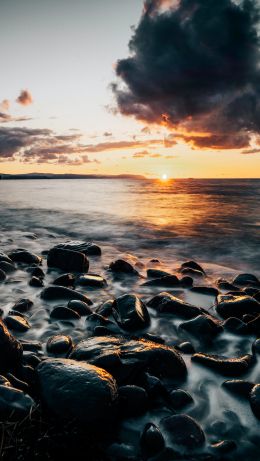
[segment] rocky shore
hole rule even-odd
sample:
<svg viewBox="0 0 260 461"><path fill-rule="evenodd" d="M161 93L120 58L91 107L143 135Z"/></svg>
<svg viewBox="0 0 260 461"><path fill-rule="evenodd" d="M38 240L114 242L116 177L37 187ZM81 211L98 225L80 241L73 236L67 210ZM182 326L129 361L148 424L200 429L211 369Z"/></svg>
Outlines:
<svg viewBox="0 0 260 461"><path fill-rule="evenodd" d="M34 252L29 248L15 248L14 242L5 245L0 254L0 414L1 436L0 451L2 460L46 460L71 459L101 461L136 461L207 460L256 459L260 452L260 370L259 365L260 343L260 282L255 274L235 273L229 278L214 277L214 271L195 261L185 261L166 270L162 261L155 258L143 261L139 257L117 255L106 264L103 258L104 249L92 242L68 241Z"/></svg>

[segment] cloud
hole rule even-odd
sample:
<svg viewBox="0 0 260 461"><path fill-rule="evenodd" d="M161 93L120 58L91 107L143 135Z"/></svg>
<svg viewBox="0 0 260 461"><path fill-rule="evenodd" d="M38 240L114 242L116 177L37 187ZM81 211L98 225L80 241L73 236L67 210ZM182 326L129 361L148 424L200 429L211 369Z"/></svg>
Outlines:
<svg viewBox="0 0 260 461"><path fill-rule="evenodd" d="M127 149L131 149L143 147L147 147L150 145L161 144L161 141L156 139L152 139L143 141L139 141L134 139L133 141L121 141L107 142L95 144L86 145L85 148L85 152L94 153L109 151L122 150Z"/></svg>
<svg viewBox="0 0 260 461"><path fill-rule="evenodd" d="M112 132L104 132L103 136L108 137L112 136Z"/></svg>
<svg viewBox="0 0 260 461"><path fill-rule="evenodd" d="M116 66L117 82L112 84L118 109L122 114L134 117L144 122L161 124L178 133L191 133L199 136L183 138L195 148L232 149L236 148L240 149L250 145L251 136L260 132L260 52L258 31L260 14L259 0L145 0L142 16L129 43L130 56L117 62Z"/></svg>
<svg viewBox="0 0 260 461"><path fill-rule="evenodd" d="M31 120L31 118L22 116L23 117L16 117L12 116L9 114L4 112L0 112L0 123L3 123L18 122Z"/></svg>
<svg viewBox="0 0 260 461"><path fill-rule="evenodd" d="M8 99L4 99L0 104L0 111L7 112L9 110L10 106L10 101Z"/></svg>
<svg viewBox="0 0 260 461"><path fill-rule="evenodd" d="M241 153L245 155L260 153L260 149L258 148L254 148L250 149L247 149L242 151Z"/></svg>
<svg viewBox="0 0 260 461"><path fill-rule="evenodd" d="M142 158L146 157L153 158L157 158L162 157L162 155L157 153L150 153L150 152L146 150L142 150L144 151L137 152L133 154L133 158Z"/></svg>
<svg viewBox="0 0 260 461"><path fill-rule="evenodd" d="M31 93L27 90L21 90L20 94L17 98L16 101L17 103L22 105L25 106L29 105L33 103L33 101Z"/></svg>

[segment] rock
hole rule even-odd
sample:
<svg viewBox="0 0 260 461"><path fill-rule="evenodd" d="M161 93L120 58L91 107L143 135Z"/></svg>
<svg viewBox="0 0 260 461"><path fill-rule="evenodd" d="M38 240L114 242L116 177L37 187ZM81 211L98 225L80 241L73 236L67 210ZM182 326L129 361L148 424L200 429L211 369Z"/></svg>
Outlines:
<svg viewBox="0 0 260 461"><path fill-rule="evenodd" d="M237 447L236 443L232 440L222 440L212 444L211 443L211 448L217 456L218 455L225 454L235 450Z"/></svg>
<svg viewBox="0 0 260 461"><path fill-rule="evenodd" d="M8 329L1 319L0 321L0 371L9 370L17 366L21 363L22 357L22 346L20 342L16 340L8 330Z"/></svg>
<svg viewBox="0 0 260 461"><path fill-rule="evenodd" d="M155 456L163 450L165 446L165 442L162 434L158 427L154 424L153 423L149 423L145 425L145 426L140 438L140 445L142 453L144 454L146 458L150 458Z"/></svg>
<svg viewBox="0 0 260 461"><path fill-rule="evenodd" d="M155 279L156 278L160 278L166 276L171 276L171 274L167 272L162 270L152 269L148 269L147 272L147 277Z"/></svg>
<svg viewBox="0 0 260 461"><path fill-rule="evenodd" d="M252 389L249 395L249 399L252 411L257 418L260 419L260 384L256 384Z"/></svg>
<svg viewBox="0 0 260 461"><path fill-rule="evenodd" d="M24 351L23 354L23 363L30 366L30 367L35 368L41 361L41 357L35 353L28 351Z"/></svg>
<svg viewBox="0 0 260 461"><path fill-rule="evenodd" d="M80 319L80 315L76 312L75 311L64 306L58 306L54 308L50 314L50 318L51 318L59 320L76 320Z"/></svg>
<svg viewBox="0 0 260 461"><path fill-rule="evenodd" d="M190 319L194 318L203 313L203 310L197 307L187 303L176 297L166 292L162 292L153 298L147 303L148 307L155 308L158 312L165 313L169 313L178 317L186 319Z"/></svg>
<svg viewBox="0 0 260 461"><path fill-rule="evenodd" d="M247 334L249 333L249 329L246 323L239 319L240 318L233 317L231 317L227 319L223 324L224 329L225 329L232 332L232 333L243 334Z"/></svg>
<svg viewBox="0 0 260 461"><path fill-rule="evenodd" d="M30 299L24 298L16 302L12 309L13 310L19 312L26 312L33 306L33 302Z"/></svg>
<svg viewBox="0 0 260 461"><path fill-rule="evenodd" d="M205 274L205 272L203 268L199 264L194 261L191 260L186 262L181 265L181 269L187 268L196 270Z"/></svg>
<svg viewBox="0 0 260 461"><path fill-rule="evenodd" d="M212 338L221 333L223 329L221 322L217 319L212 316L208 315L200 315L192 319L187 321L179 325L179 328L184 330L200 339L207 339Z"/></svg>
<svg viewBox="0 0 260 461"><path fill-rule="evenodd" d="M184 407L193 403L194 403L192 396L186 391L182 389L177 389L170 392L170 399L171 405L174 409L175 410L180 410L184 408Z"/></svg>
<svg viewBox="0 0 260 461"><path fill-rule="evenodd" d="M10 373L6 373L7 377L10 382L11 386L22 391L22 392L27 393L29 392L29 385L25 382L20 380Z"/></svg>
<svg viewBox="0 0 260 461"><path fill-rule="evenodd" d="M122 337L105 336L103 337L94 337L81 341L75 346L70 355L72 359L88 362L101 367L110 372L120 381L124 380L128 377L139 372L142 369L156 376L161 376L171 377L175 379L181 379L185 378L187 372L185 364L180 354L173 348L164 345L141 339L135 339L129 340Z"/></svg>
<svg viewBox="0 0 260 461"><path fill-rule="evenodd" d="M165 344L165 340L160 336L149 333L144 333L142 336L142 338L155 342L161 344Z"/></svg>
<svg viewBox="0 0 260 461"><path fill-rule="evenodd" d="M168 417L162 420L162 424L172 442L177 445L180 445L188 449L193 448L193 449L201 447L205 441L205 436L203 431L199 424L195 420L189 416L185 414L180 414Z"/></svg>
<svg viewBox="0 0 260 461"><path fill-rule="evenodd" d="M112 308L112 313L118 325L123 329L128 331L142 329L147 327L150 323L150 317L147 309L145 305L137 296L133 295L122 295L114 301Z"/></svg>
<svg viewBox="0 0 260 461"><path fill-rule="evenodd" d="M257 335L260 335L260 314L255 317L255 318L251 320L247 323L247 327L249 331Z"/></svg>
<svg viewBox="0 0 260 461"><path fill-rule="evenodd" d="M48 267L58 268L65 271L80 272L88 272L89 267L89 263L88 259L86 255L80 252L67 249L54 247L54 248L50 250L48 254L47 261Z"/></svg>
<svg viewBox="0 0 260 461"><path fill-rule="evenodd" d="M255 294L254 292L253 298L257 300L259 303L260 301L260 290L258 290Z"/></svg>
<svg viewBox="0 0 260 461"><path fill-rule="evenodd" d="M235 285L240 286L260 286L260 282L257 278L257 277L251 274L243 273L244 274L239 274L239 275L235 277L232 283Z"/></svg>
<svg viewBox="0 0 260 461"><path fill-rule="evenodd" d="M216 309L219 315L225 319L232 317L242 318L246 314L260 314L260 304L253 298L249 296L243 295L224 297L221 295L218 297Z"/></svg>
<svg viewBox="0 0 260 461"><path fill-rule="evenodd" d="M117 273L123 273L131 275L139 275L138 273L131 264L124 260L120 259L118 259L110 264L109 267L110 271Z"/></svg>
<svg viewBox="0 0 260 461"><path fill-rule="evenodd" d="M6 275L4 271L1 269L0 270L0 282L4 281L6 279Z"/></svg>
<svg viewBox="0 0 260 461"><path fill-rule="evenodd" d="M201 353L195 353L191 358L191 360L202 365L215 370L217 372L223 375L230 376L238 376L242 374L247 372L253 361L252 356L250 355L246 355L238 357L233 358L229 358L221 356Z"/></svg>
<svg viewBox="0 0 260 461"><path fill-rule="evenodd" d="M5 318L5 322L8 328L19 332L24 332L28 331L31 327L31 326L27 319L23 317L16 315L9 315Z"/></svg>
<svg viewBox="0 0 260 461"><path fill-rule="evenodd" d="M228 380L224 382L223 381L222 385L225 389L232 393L236 394L243 397L249 397L249 395L251 391L255 384L248 381L242 380Z"/></svg>
<svg viewBox="0 0 260 461"><path fill-rule="evenodd" d="M193 281L192 277L188 276L185 276L180 279L180 283L181 287L186 288L191 288L193 285Z"/></svg>
<svg viewBox="0 0 260 461"><path fill-rule="evenodd" d="M29 285L35 287L43 287L44 285L43 280L35 276L33 276L29 282Z"/></svg>
<svg viewBox="0 0 260 461"><path fill-rule="evenodd" d="M205 276L204 272L202 272L198 270L196 270L192 268L185 267L185 268L180 269L181 274L186 275L186 274L190 276L197 277L205 277Z"/></svg>
<svg viewBox="0 0 260 461"><path fill-rule="evenodd" d="M42 268L38 266L34 265L30 266L25 270L33 276L38 277L38 278L43 279L45 276L45 274Z"/></svg>
<svg viewBox="0 0 260 461"><path fill-rule="evenodd" d="M218 280L217 281L217 285L220 290L229 291L240 291L240 288L236 287L235 285L229 282L224 279L220 279Z"/></svg>
<svg viewBox="0 0 260 461"><path fill-rule="evenodd" d="M39 265L41 263L42 259L43 258L41 258L35 254L23 249L15 249L17 250L13 250L9 255L10 259L15 262L18 262L26 264L35 264Z"/></svg>
<svg viewBox="0 0 260 461"><path fill-rule="evenodd" d="M75 279L76 279L74 275L70 273L68 273L60 276L53 281L53 285L56 285L65 287L74 288L75 283Z"/></svg>
<svg viewBox="0 0 260 461"><path fill-rule="evenodd" d="M257 339L256 339L252 345L252 353L255 354L260 354L260 338L259 338Z"/></svg>
<svg viewBox="0 0 260 461"><path fill-rule="evenodd" d="M193 346L190 342L184 342L182 343L177 346L176 346L178 350L179 350L185 354L191 354L195 353L195 350Z"/></svg>
<svg viewBox="0 0 260 461"><path fill-rule="evenodd" d="M171 287L180 287L180 282L178 278L174 275L169 275L150 280L144 283L143 286L152 286Z"/></svg>
<svg viewBox="0 0 260 461"><path fill-rule="evenodd" d="M0 270L4 272L5 273L11 273L15 271L16 269L15 265L6 261L0 261Z"/></svg>
<svg viewBox="0 0 260 461"><path fill-rule="evenodd" d="M73 419L77 422L86 423L92 425L96 424L100 425L104 422L109 420L113 417L117 396L117 386L113 377L103 369L97 367L89 364L67 359L56 359L44 360L36 369L38 376L40 388L40 395L42 400L52 412L63 419L69 420Z"/></svg>
<svg viewBox="0 0 260 461"><path fill-rule="evenodd" d="M73 345L72 339L70 336L62 335L56 335L49 338L46 345L47 352L51 354L65 354L67 353L72 349Z"/></svg>
<svg viewBox="0 0 260 461"><path fill-rule="evenodd" d="M91 242L77 241L68 241L68 242L61 244L56 245L54 248L70 250L82 253L88 256L100 256L101 254L101 248L97 245Z"/></svg>
<svg viewBox="0 0 260 461"><path fill-rule="evenodd" d="M70 289L66 287L58 286L52 286L45 288L41 293L41 298L45 300L51 300L49 301L60 300L80 300L84 302L89 305L93 304L92 303L91 300L84 295L74 290Z"/></svg>
<svg viewBox="0 0 260 461"><path fill-rule="evenodd" d="M124 417L128 417L137 416L142 414L146 412L148 407L148 397L146 391L141 387L133 385L125 385L118 388L119 400L119 406L120 412Z"/></svg>
<svg viewBox="0 0 260 461"><path fill-rule="evenodd" d="M0 253L0 262L7 262L11 264L14 262L5 254L6 253L0 252Z"/></svg>
<svg viewBox="0 0 260 461"><path fill-rule="evenodd" d="M136 456L135 450L134 446L123 443L119 443L115 442L110 445L106 450L106 461L140 461L140 458Z"/></svg>
<svg viewBox="0 0 260 461"><path fill-rule="evenodd" d="M79 300L73 299L71 300L70 300L68 304L68 308L76 312L81 316L88 316L92 314L92 311L86 302Z"/></svg>
<svg viewBox="0 0 260 461"><path fill-rule="evenodd" d="M41 351L42 347L41 343L37 341L27 341L23 339L23 340L20 341L23 347L23 351L32 351L36 353L39 353L37 352Z"/></svg>
<svg viewBox="0 0 260 461"><path fill-rule="evenodd" d="M197 287L192 287L190 291L192 292L201 294L211 296L217 297L219 292L216 288L212 287L202 286L195 286Z"/></svg>
<svg viewBox="0 0 260 461"><path fill-rule="evenodd" d="M4 385L0 385L0 407L1 419L3 422L3 416L6 421L12 416L12 417L16 416L20 418L30 413L31 410L34 405L33 399L22 391L13 387Z"/></svg>
<svg viewBox="0 0 260 461"><path fill-rule="evenodd" d="M106 280L102 277L100 275L92 274L86 274L88 275L84 275L77 278L77 284L83 286L98 288L102 288L106 286L107 284Z"/></svg>
<svg viewBox="0 0 260 461"><path fill-rule="evenodd" d="M96 309L96 313L100 314L105 317L110 317L108 316L112 315L112 309L114 301L115 300L111 299L109 300L108 300L103 303Z"/></svg>

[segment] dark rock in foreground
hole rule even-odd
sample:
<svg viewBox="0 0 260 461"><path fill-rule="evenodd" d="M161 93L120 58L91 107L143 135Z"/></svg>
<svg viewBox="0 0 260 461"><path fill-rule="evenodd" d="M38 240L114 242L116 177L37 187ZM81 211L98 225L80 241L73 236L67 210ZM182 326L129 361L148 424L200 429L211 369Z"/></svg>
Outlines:
<svg viewBox="0 0 260 461"><path fill-rule="evenodd" d="M87 272L89 268L89 262L87 257L84 253L80 253L80 252L67 249L54 247L54 248L50 250L48 254L47 261L48 267L52 267L60 269L65 271L80 272Z"/></svg>
<svg viewBox="0 0 260 461"><path fill-rule="evenodd" d="M218 298L218 303L216 309L219 315L225 319L232 317L242 318L246 314L256 314L256 313L260 314L260 303L253 298L249 296L244 296L220 295Z"/></svg>
<svg viewBox="0 0 260 461"><path fill-rule="evenodd" d="M52 286L45 288L41 293L41 298L45 300L51 300L49 301L58 300L73 300L75 299L80 300L84 302L89 305L93 304L92 303L91 300L84 295L74 290L61 286Z"/></svg>
<svg viewBox="0 0 260 461"><path fill-rule="evenodd" d="M194 318L203 313L203 310L197 307L185 302L178 298L166 292L162 292L154 297L147 303L148 307L155 308L158 312L165 313L169 313L178 317L186 319L190 319Z"/></svg>
<svg viewBox="0 0 260 461"><path fill-rule="evenodd" d="M22 418L29 414L30 411L34 405L34 401L29 395L18 389L11 386L11 383L6 382L4 385L0 385L0 407L1 421L6 420L12 416L12 418Z"/></svg>
<svg viewBox="0 0 260 461"><path fill-rule="evenodd" d="M162 434L159 429L156 425L152 423L148 423L144 428L144 429L141 436L140 441L141 450L145 456L149 458L154 456L161 452L164 448L165 446L165 442Z"/></svg>
<svg viewBox="0 0 260 461"><path fill-rule="evenodd" d="M238 376L242 374L247 372L250 366L253 362L253 357L250 355L245 355L240 357L230 358L215 355L211 355L202 353L195 353L191 359L195 362L214 370L223 375L230 376Z"/></svg>
<svg viewBox="0 0 260 461"><path fill-rule="evenodd" d="M251 391L255 384L248 381L240 380L228 380L224 382L223 382L222 386L230 392L239 395L239 396L248 397Z"/></svg>
<svg viewBox="0 0 260 461"><path fill-rule="evenodd" d="M119 273L131 275L139 275L138 273L131 264L124 260L120 259L118 259L110 264L109 267L110 271L115 273Z"/></svg>
<svg viewBox="0 0 260 461"><path fill-rule="evenodd" d="M9 255L10 259L14 262L18 262L26 264L35 264L39 265L41 263L42 259L43 258L41 258L35 254L23 249L15 249L17 250L13 250Z"/></svg>
<svg viewBox="0 0 260 461"><path fill-rule="evenodd" d="M8 330L8 329L1 319L0 321L0 370L2 371L9 370L16 367L21 363L22 357L22 351L23 351L21 343L14 338Z"/></svg>
<svg viewBox="0 0 260 461"><path fill-rule="evenodd" d="M78 277L78 278L76 282L78 285L96 288L102 288L106 286L107 284L106 280L101 276L96 274L88 274Z"/></svg>
<svg viewBox="0 0 260 461"><path fill-rule="evenodd" d="M137 296L133 295L123 295L114 301L112 308L112 312L115 319L119 326L123 329L128 331L142 329L147 327L150 323L150 317L147 309L145 305Z"/></svg>
<svg viewBox="0 0 260 461"><path fill-rule="evenodd" d="M235 277L232 283L235 285L240 286L260 286L260 282L255 275L246 273L242 273L244 274L239 274L239 275Z"/></svg>
<svg viewBox="0 0 260 461"><path fill-rule="evenodd" d="M200 339L209 339L214 337L222 332L223 328L221 322L217 319L212 316L208 315L200 315L192 319L180 324L179 328L180 328L197 337Z"/></svg>
<svg viewBox="0 0 260 461"><path fill-rule="evenodd" d="M26 318L21 316L22 315L9 315L5 318L5 322L9 329L21 332L25 332L31 328L31 326L27 319Z"/></svg>
<svg viewBox="0 0 260 461"><path fill-rule="evenodd" d="M70 336L64 335L54 335L48 339L46 346L47 351L52 354L61 354L68 353L71 349L73 345L72 339Z"/></svg>
<svg viewBox="0 0 260 461"><path fill-rule="evenodd" d="M260 384L256 384L251 391L249 397L251 407L254 414L259 420L260 418Z"/></svg>
<svg viewBox="0 0 260 461"><path fill-rule="evenodd" d="M193 448L199 448L204 444L205 440L205 436L203 430L195 420L189 416L185 414L181 414L168 417L162 420L162 424L172 442L177 445L180 445L188 449Z"/></svg>
<svg viewBox="0 0 260 461"><path fill-rule="evenodd" d="M37 368L37 372L40 386L40 394L41 398L48 408L52 412L63 419L75 419L76 421L91 424L100 424L110 419L114 414L117 397L117 386L112 376L103 369L97 367L89 364L67 359L47 359L40 364Z"/></svg>
<svg viewBox="0 0 260 461"><path fill-rule="evenodd" d="M101 248L97 245L91 242L78 241L74 241L72 240L56 246L54 248L70 250L82 253L88 256L100 256L101 254Z"/></svg>

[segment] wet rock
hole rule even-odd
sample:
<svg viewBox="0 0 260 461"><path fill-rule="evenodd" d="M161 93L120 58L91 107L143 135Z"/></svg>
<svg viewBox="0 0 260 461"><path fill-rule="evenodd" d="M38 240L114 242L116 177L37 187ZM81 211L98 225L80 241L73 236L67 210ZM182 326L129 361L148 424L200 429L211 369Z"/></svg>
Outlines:
<svg viewBox="0 0 260 461"><path fill-rule="evenodd" d="M8 255L2 252L0 252L0 262L7 262L11 264L14 262L10 259Z"/></svg>
<svg viewBox="0 0 260 461"><path fill-rule="evenodd" d="M11 415L14 419L15 415L18 417L23 417L29 413L34 405L34 402L30 396L26 394L22 391L11 386L0 385L0 408L1 418L3 422L3 418L7 420Z"/></svg>
<svg viewBox="0 0 260 461"><path fill-rule="evenodd" d="M33 305L33 303L30 299L24 298L16 302L12 309L12 310L23 313L23 312L27 312Z"/></svg>
<svg viewBox="0 0 260 461"><path fill-rule="evenodd" d="M174 409L175 410L180 410L187 406L188 405L192 404L194 402L192 396L186 391L182 389L177 389L170 392L170 399L171 405Z"/></svg>
<svg viewBox="0 0 260 461"><path fill-rule="evenodd" d="M195 353L195 350L193 346L190 342L184 342L182 343L177 346L176 346L178 350L179 350L185 354L191 354Z"/></svg>
<svg viewBox="0 0 260 461"><path fill-rule="evenodd" d="M32 266L30 266L25 270L33 276L37 277L41 279L43 279L45 276L45 274L42 268L38 266L34 265Z"/></svg>
<svg viewBox="0 0 260 461"><path fill-rule="evenodd" d="M117 273L123 273L131 275L139 275L138 273L131 264L126 261L122 259L118 259L110 264L109 267L110 271Z"/></svg>
<svg viewBox="0 0 260 461"><path fill-rule="evenodd" d="M244 397L248 397L255 384L248 381L242 380L228 380L224 382L223 382L222 386L227 390L232 393Z"/></svg>
<svg viewBox="0 0 260 461"><path fill-rule="evenodd" d="M203 313L202 309L187 303L176 297L166 292L162 292L154 297L147 303L148 307L155 308L158 312L165 313L169 313L178 317L186 319L190 319L194 318Z"/></svg>
<svg viewBox="0 0 260 461"><path fill-rule="evenodd" d="M53 413L62 418L70 420L74 419L78 422L87 423L93 425L103 423L113 417L115 405L117 398L117 386L115 381L111 375L104 370L89 364L67 359L47 359L40 364L37 368L37 372L40 386L40 395L42 400Z"/></svg>
<svg viewBox="0 0 260 461"><path fill-rule="evenodd" d="M222 332L223 328L221 322L217 319L212 316L206 315L200 315L195 318L185 322L179 325L179 328L184 330L200 339L206 339L214 337Z"/></svg>
<svg viewBox="0 0 260 461"><path fill-rule="evenodd" d="M0 270L0 282L4 281L6 279L6 275L4 271L1 269Z"/></svg>
<svg viewBox="0 0 260 461"><path fill-rule="evenodd" d="M172 275L168 272L162 270L154 269L148 269L147 272L147 277L150 278L157 279L155 278L160 278L166 276L168 276Z"/></svg>
<svg viewBox="0 0 260 461"><path fill-rule="evenodd" d="M260 354L260 338L259 338L257 339L256 339L252 345L252 353L255 354Z"/></svg>
<svg viewBox="0 0 260 461"><path fill-rule="evenodd" d="M252 389L249 395L249 399L252 411L257 418L260 419L260 384L256 384Z"/></svg>
<svg viewBox="0 0 260 461"><path fill-rule="evenodd" d="M168 398L168 392L159 378L148 373L149 372L145 372L140 374L139 373L137 381L146 391L150 399L155 399L159 397Z"/></svg>
<svg viewBox="0 0 260 461"><path fill-rule="evenodd" d="M221 295L218 297L216 309L219 315L226 319L230 317L234 317L241 318L246 314L260 314L260 304L253 298L249 296L239 296L241 295L235 296L223 296Z"/></svg>
<svg viewBox="0 0 260 461"><path fill-rule="evenodd" d="M101 248L97 245L91 242L79 241L68 241L68 242L61 244L59 244L53 248L70 250L82 253L88 256L100 256L101 254Z"/></svg>
<svg viewBox="0 0 260 461"><path fill-rule="evenodd" d="M0 370L2 371L9 370L19 365L22 359L23 349L21 343L15 339L1 319L0 320Z"/></svg>
<svg viewBox="0 0 260 461"><path fill-rule="evenodd" d="M29 386L26 382L22 381L17 378L12 374L10 373L6 373L7 377L10 382L11 386L22 391L22 392L27 393L29 392Z"/></svg>
<svg viewBox="0 0 260 461"><path fill-rule="evenodd" d="M25 317L23 317L16 315L9 315L5 318L5 322L8 328L12 330L20 332L24 332L28 331L31 327L30 323L28 321Z"/></svg>
<svg viewBox="0 0 260 461"><path fill-rule="evenodd" d="M246 355L238 357L230 358L225 357L221 356L201 353L196 353L190 358L195 362L214 370L219 373L226 376L238 376L242 374L247 372L253 362L253 359L251 355Z"/></svg>
<svg viewBox="0 0 260 461"><path fill-rule="evenodd" d="M35 276L33 276L29 282L29 285L35 287L43 287L44 285L43 280Z"/></svg>
<svg viewBox="0 0 260 461"><path fill-rule="evenodd" d="M178 278L174 275L169 275L150 280L144 283L143 286L152 286L171 287L180 287L180 282Z"/></svg>
<svg viewBox="0 0 260 461"><path fill-rule="evenodd" d="M180 354L173 348L164 345L141 339L135 339L129 340L122 337L105 336L103 337L96 337L87 339L80 342L75 346L70 355L72 359L88 362L101 367L110 372L121 382L130 376L140 372L140 368L156 376L164 376L179 379L185 378L187 372L185 364Z"/></svg>
<svg viewBox="0 0 260 461"><path fill-rule="evenodd" d="M202 286L195 286L197 287L192 287L190 291L192 292L201 294L211 296L217 297L219 292L216 288L212 287Z"/></svg>
<svg viewBox="0 0 260 461"><path fill-rule="evenodd" d="M257 300L259 303L260 301L260 290L258 291L255 293L254 292L253 298Z"/></svg>
<svg viewBox="0 0 260 461"><path fill-rule="evenodd" d="M235 450L237 447L236 443L232 440L222 440L215 443L211 444L211 448L214 452L216 455L220 455L228 453Z"/></svg>
<svg viewBox="0 0 260 461"><path fill-rule="evenodd" d="M142 453L148 458L154 457L164 449L165 445L164 437L159 429L156 425L152 423L148 423L144 428L140 438L140 445Z"/></svg>
<svg viewBox="0 0 260 461"><path fill-rule="evenodd" d="M51 318L59 320L76 320L80 319L80 315L76 312L75 311L64 306L58 306L54 308L50 314L50 318Z"/></svg>
<svg viewBox="0 0 260 461"><path fill-rule="evenodd" d="M247 328L248 326L249 331L257 335L260 335L260 314L255 317L255 318L251 320L247 323Z"/></svg>
<svg viewBox="0 0 260 461"><path fill-rule="evenodd" d="M217 285L220 290L229 291L240 291L240 288L237 287L233 284L229 282L224 279L220 279L217 281Z"/></svg>
<svg viewBox="0 0 260 461"><path fill-rule="evenodd" d="M63 286L66 287L73 288L75 284L75 279L76 279L74 275L70 273L68 273L60 276L53 281L53 285Z"/></svg>
<svg viewBox="0 0 260 461"><path fill-rule="evenodd" d="M149 333L146 333L142 335L143 338L160 344L165 344L165 340L160 336Z"/></svg>
<svg viewBox="0 0 260 461"><path fill-rule="evenodd" d="M180 279L180 283L181 287L186 288L191 288L193 285L193 281L192 277L188 276L185 276Z"/></svg>
<svg viewBox="0 0 260 461"><path fill-rule="evenodd" d="M79 300L73 299L71 300L70 300L68 304L68 308L76 312L81 316L88 316L92 314L92 311L86 302Z"/></svg>
<svg viewBox="0 0 260 461"><path fill-rule="evenodd" d="M189 416L185 414L178 415L174 415L166 418L162 420L162 424L172 442L177 445L180 445L186 448L199 448L204 444L205 440L205 436L203 431L199 424L195 420Z"/></svg>
<svg viewBox="0 0 260 461"><path fill-rule="evenodd" d="M41 362L41 357L35 353L30 351L24 351L23 354L23 363L30 366L34 368Z"/></svg>
<svg viewBox="0 0 260 461"><path fill-rule="evenodd" d="M114 301L115 300L111 299L109 300L108 300L103 303L96 309L96 313L100 314L105 317L110 317L108 316L112 315L112 309Z"/></svg>
<svg viewBox="0 0 260 461"><path fill-rule="evenodd" d="M148 407L148 397L146 391L141 387L133 385L125 385L118 388L119 402L119 406L120 412L124 417L128 417L137 416L142 414L146 412Z"/></svg>
<svg viewBox="0 0 260 461"><path fill-rule="evenodd" d="M41 298L45 300L51 300L49 301L58 300L76 300L74 299L80 300L84 302L89 305L93 304L92 303L91 300L84 295L74 290L70 289L66 287L58 286L52 286L45 288L41 293Z"/></svg>
<svg viewBox="0 0 260 461"><path fill-rule="evenodd" d="M184 262L181 266L181 269L188 268L196 270L205 274L205 272L203 268L196 262L191 260L191 261Z"/></svg>
<svg viewBox="0 0 260 461"><path fill-rule="evenodd" d="M58 268L65 271L80 272L87 272L89 268L89 263L88 259L86 255L80 252L67 249L54 247L54 248L50 250L48 254L47 261L48 267Z"/></svg>
<svg viewBox="0 0 260 461"><path fill-rule="evenodd" d="M123 443L116 443L116 442L112 444L106 449L106 460L109 461L140 461L140 457L136 455L135 448L134 446Z"/></svg>
<svg viewBox="0 0 260 461"><path fill-rule="evenodd" d="M4 272L5 273L11 273L15 271L16 269L15 265L6 261L0 261L0 270Z"/></svg>
<svg viewBox="0 0 260 461"><path fill-rule="evenodd" d="M202 278L200 277L205 277L205 273L198 270L192 268L186 267L184 268L180 269L181 274L186 275L192 276L193 277L197 277Z"/></svg>
<svg viewBox="0 0 260 461"><path fill-rule="evenodd" d="M47 352L51 354L65 354L69 352L72 348L73 344L72 339L70 336L64 335L56 335L49 338L46 345Z"/></svg>
<svg viewBox="0 0 260 461"><path fill-rule="evenodd" d="M10 259L14 262L18 262L26 264L35 264L39 265L41 263L42 259L43 258L41 258L35 254L23 249L16 249L9 254Z"/></svg>
<svg viewBox="0 0 260 461"><path fill-rule="evenodd" d="M23 340L20 341L23 347L23 351L32 351L38 353L42 348L42 346L40 342L36 341L30 341L32 340L27 341L23 339Z"/></svg>
<svg viewBox="0 0 260 461"><path fill-rule="evenodd" d="M106 286L107 284L106 280L101 276L96 274L86 274L88 275L84 275L77 278L77 284L83 286L91 287L96 288L102 288Z"/></svg>
<svg viewBox="0 0 260 461"><path fill-rule="evenodd" d="M239 275L235 277L232 283L235 285L240 286L260 286L260 282L257 278L257 277L252 274L242 273L244 274L239 274Z"/></svg>
<svg viewBox="0 0 260 461"><path fill-rule="evenodd" d="M223 324L224 329L225 329L233 333L240 334L247 334L249 333L249 329L246 323L239 319L240 318L233 317L231 317L227 319Z"/></svg>
<svg viewBox="0 0 260 461"><path fill-rule="evenodd" d="M147 309L145 305L137 296L133 295L122 295L114 301L112 309L112 313L118 325L123 329L128 331L142 329L147 327L150 323L150 317Z"/></svg>

